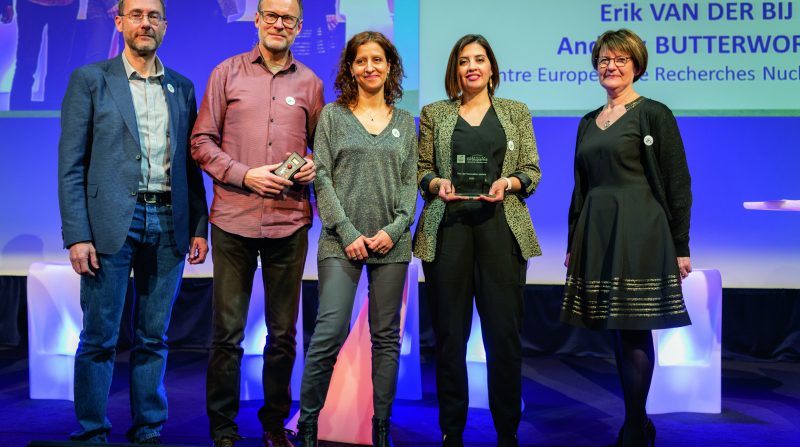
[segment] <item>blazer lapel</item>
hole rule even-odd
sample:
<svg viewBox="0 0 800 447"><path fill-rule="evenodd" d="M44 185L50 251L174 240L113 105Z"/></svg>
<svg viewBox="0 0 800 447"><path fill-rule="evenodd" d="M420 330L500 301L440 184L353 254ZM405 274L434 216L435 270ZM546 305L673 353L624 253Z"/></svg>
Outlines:
<svg viewBox="0 0 800 447"><path fill-rule="evenodd" d="M438 162L439 171L444 178L450 179L452 176L451 160L452 156L452 136L457 122L460 105L459 101L449 101L447 112L443 117L440 125L441 129L438 135L438 150L436 155Z"/></svg>
<svg viewBox="0 0 800 447"><path fill-rule="evenodd" d="M138 147L142 147L141 146L133 101L128 80L122 60L120 55L113 61L104 75L108 87L126 126L134 139Z"/></svg>
<svg viewBox="0 0 800 447"><path fill-rule="evenodd" d="M178 92L174 82L165 69L165 73L162 87L163 87L168 108L169 120L169 135L168 140L170 147L170 160L174 160L177 147L177 120L180 119L178 101Z"/></svg>
<svg viewBox="0 0 800 447"><path fill-rule="evenodd" d="M493 98L493 106L506 136L507 145L503 163L501 175L505 175L511 172L512 167L516 166L516 156L518 142L514 141L516 134L516 130L514 127L513 122L508 109L502 101L498 101Z"/></svg>

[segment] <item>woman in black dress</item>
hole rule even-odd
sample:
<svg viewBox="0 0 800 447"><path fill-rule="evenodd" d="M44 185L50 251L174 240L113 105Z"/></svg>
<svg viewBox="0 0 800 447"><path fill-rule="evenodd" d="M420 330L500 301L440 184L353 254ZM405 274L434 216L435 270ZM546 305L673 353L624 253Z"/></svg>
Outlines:
<svg viewBox="0 0 800 447"><path fill-rule="evenodd" d="M592 64L597 71L600 84L607 92L607 104L584 116L579 125L575 159L575 183L569 215L569 240L565 264L568 269L561 319L575 326L611 331L617 366L621 379L625 405L625 420L617 442L621 446L649 446L655 443L655 427L646 415L645 406L654 368L654 349L651 330L689 325L690 321L683 300L680 281L691 271L688 245L691 198L690 179L681 137L673 114L665 105L638 95L632 86L647 68L647 50L641 39L628 29L604 32L598 39L592 52Z"/></svg>

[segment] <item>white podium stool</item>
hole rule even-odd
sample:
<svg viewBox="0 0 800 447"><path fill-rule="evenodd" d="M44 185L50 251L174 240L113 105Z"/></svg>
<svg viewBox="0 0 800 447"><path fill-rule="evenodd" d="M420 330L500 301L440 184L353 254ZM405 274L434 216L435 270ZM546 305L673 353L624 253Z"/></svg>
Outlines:
<svg viewBox="0 0 800 447"><path fill-rule="evenodd" d="M467 364L469 407L476 408L489 409L488 378L485 349L482 334L479 315L475 304L473 304L473 314L470 335L467 345L467 351L466 358ZM525 407L524 399L521 399L521 407L523 411Z"/></svg>
<svg viewBox="0 0 800 447"><path fill-rule="evenodd" d="M80 307L80 278L69 264L43 263L33 263L29 268L27 282L30 399L53 399L74 400L74 359L82 326L82 311ZM241 389L240 395L242 400L263 399L261 373L263 362L263 349L266 343L266 327L264 317L264 293L259 268L251 297L243 344L244 354L242 362ZM297 353L292 380L292 394L298 397L303 365L303 343L302 318L298 317ZM302 315L302 299L299 314Z"/></svg>
<svg viewBox="0 0 800 447"><path fill-rule="evenodd" d="M265 316L265 294L261 273L261 266L256 270L242 345L244 351L241 363L240 400L263 400L262 372L263 368L263 351L266 344L267 330ZM295 400L299 399L300 393L300 387L304 365L304 351L302 289L301 287L300 301L296 326L297 333L295 339L297 344L295 362L293 368L291 382L291 394Z"/></svg>
<svg viewBox="0 0 800 447"><path fill-rule="evenodd" d="M683 282L682 288L686 306L692 322L691 326L653 331L655 350L655 365L652 382L646 408L649 414L659 414L675 412L721 413L721 344L722 290L721 277L718 270L694 270Z"/></svg>
<svg viewBox="0 0 800 447"><path fill-rule="evenodd" d="M80 307L80 278L69 264L54 264L36 262L29 267L27 279L27 287L30 399L52 399L73 400L74 390L74 359L82 326L82 311Z"/></svg>

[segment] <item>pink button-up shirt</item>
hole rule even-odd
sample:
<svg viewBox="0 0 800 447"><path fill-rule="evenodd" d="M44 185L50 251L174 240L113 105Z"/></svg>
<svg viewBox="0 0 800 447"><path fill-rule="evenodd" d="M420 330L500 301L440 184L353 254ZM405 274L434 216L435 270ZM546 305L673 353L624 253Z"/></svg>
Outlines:
<svg viewBox="0 0 800 447"><path fill-rule="evenodd" d="M279 238L289 236L303 226L312 223L308 188L297 185L277 198L265 198L243 187L243 179L249 169L281 162L293 151L306 155L308 146L313 145L313 135L324 102L322 82L309 68L297 61L290 55L285 67L275 75L264 66L258 47L251 51L229 58L217 66L211 74L191 137L193 159L214 179L214 195L210 216L210 222L227 232L250 238Z"/></svg>

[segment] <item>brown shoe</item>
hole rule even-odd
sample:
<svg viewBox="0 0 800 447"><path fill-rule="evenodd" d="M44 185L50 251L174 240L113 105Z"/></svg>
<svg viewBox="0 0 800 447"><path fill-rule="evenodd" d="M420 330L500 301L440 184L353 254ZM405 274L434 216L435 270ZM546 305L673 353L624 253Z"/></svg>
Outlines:
<svg viewBox="0 0 800 447"><path fill-rule="evenodd" d="M263 443L264 447L294 447L294 444L290 441L289 435L294 433L289 430L282 428L277 428L279 429L269 430L264 432L263 439Z"/></svg>

